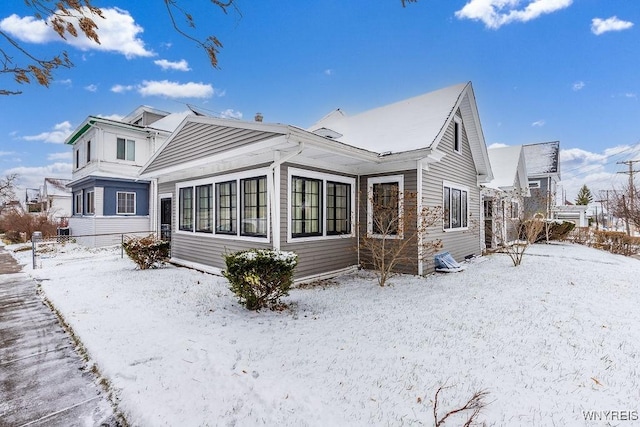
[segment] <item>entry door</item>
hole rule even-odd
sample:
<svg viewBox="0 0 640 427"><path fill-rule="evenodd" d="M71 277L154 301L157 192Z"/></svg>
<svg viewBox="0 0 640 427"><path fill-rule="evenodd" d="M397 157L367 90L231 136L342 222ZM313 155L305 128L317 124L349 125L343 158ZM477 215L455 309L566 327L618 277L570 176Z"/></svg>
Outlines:
<svg viewBox="0 0 640 427"><path fill-rule="evenodd" d="M160 215L160 220L161 238L164 240L171 240L172 220L172 198L161 198Z"/></svg>
<svg viewBox="0 0 640 427"><path fill-rule="evenodd" d="M493 205L492 200L484 200L484 216L485 238L485 245L488 249L493 247Z"/></svg>

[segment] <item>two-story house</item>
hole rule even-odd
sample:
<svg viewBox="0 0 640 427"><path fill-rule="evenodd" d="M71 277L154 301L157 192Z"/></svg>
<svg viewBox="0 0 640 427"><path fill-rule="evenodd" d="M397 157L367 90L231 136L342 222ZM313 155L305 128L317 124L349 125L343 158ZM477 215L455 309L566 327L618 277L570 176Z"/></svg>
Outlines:
<svg viewBox="0 0 640 427"><path fill-rule="evenodd" d="M143 106L119 121L90 115L64 142L73 148L73 169L71 182L67 184L72 193L72 214L69 220L70 231L79 243L89 246L102 246L120 242L121 234L149 232L155 228L149 219L154 216L152 200L155 196L155 187L152 180L138 179L139 171L177 126L189 113L170 113Z"/></svg>
<svg viewBox="0 0 640 427"><path fill-rule="evenodd" d="M529 198L525 199L525 204L524 208L526 217L530 217L534 215L539 215L549 219L553 218L556 205L557 187L561 178L560 173L560 167L559 154L560 152L559 141L554 141L542 143L523 145L528 177L528 184L531 194Z"/></svg>

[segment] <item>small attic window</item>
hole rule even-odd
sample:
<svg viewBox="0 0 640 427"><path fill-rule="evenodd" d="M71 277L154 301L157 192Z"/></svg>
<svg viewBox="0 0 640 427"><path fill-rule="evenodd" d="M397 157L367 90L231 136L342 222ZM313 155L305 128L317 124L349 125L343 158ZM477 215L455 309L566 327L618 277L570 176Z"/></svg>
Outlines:
<svg viewBox="0 0 640 427"><path fill-rule="evenodd" d="M462 125L461 121L458 117L454 117L454 138L453 145L454 151L459 153L461 152L462 138Z"/></svg>

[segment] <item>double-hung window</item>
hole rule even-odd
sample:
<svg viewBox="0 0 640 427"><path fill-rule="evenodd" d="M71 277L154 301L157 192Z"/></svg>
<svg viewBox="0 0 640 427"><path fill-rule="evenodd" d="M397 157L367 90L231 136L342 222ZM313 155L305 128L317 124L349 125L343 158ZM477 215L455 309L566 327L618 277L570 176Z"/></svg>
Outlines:
<svg viewBox="0 0 640 427"><path fill-rule="evenodd" d="M466 189L445 184L443 187L443 207L444 211L443 226L444 230L453 229L468 228L468 192Z"/></svg>
<svg viewBox="0 0 640 427"><path fill-rule="evenodd" d="M117 192L116 194L117 198L116 203L116 213L124 215L135 215L136 193L132 192Z"/></svg>
<svg viewBox="0 0 640 427"><path fill-rule="evenodd" d="M212 192L213 188L211 184L194 187L196 190L196 231L201 232L212 232L213 216L213 208L212 204L213 200L213 196Z"/></svg>
<svg viewBox="0 0 640 427"><path fill-rule="evenodd" d="M322 181L319 179L314 179L294 176L291 181L292 185L292 189L291 193L292 199L292 225L292 237L318 236L322 234L322 218L321 211L322 189Z"/></svg>
<svg viewBox="0 0 640 427"><path fill-rule="evenodd" d="M118 160L135 161L135 140L121 138L117 138L117 156L116 156Z"/></svg>
<svg viewBox="0 0 640 427"><path fill-rule="evenodd" d="M241 223L240 234L243 236L266 237L267 233L267 180L265 175L261 177L240 179L241 195Z"/></svg>
<svg viewBox="0 0 640 427"><path fill-rule="evenodd" d="M327 195L326 198L327 202L326 213L327 235L351 234L351 185L346 183L327 181L326 188Z"/></svg>
<svg viewBox="0 0 640 427"><path fill-rule="evenodd" d="M75 206L74 213L78 215L82 215L83 213L83 195L82 191L75 193Z"/></svg>
<svg viewBox="0 0 640 427"><path fill-rule="evenodd" d="M179 230L188 231L193 231L193 187L187 187L179 189L179 207L180 211L179 216Z"/></svg>
<svg viewBox="0 0 640 427"><path fill-rule="evenodd" d="M236 191L237 184L235 180L217 183L216 184L216 227L215 229L217 234L224 234L237 235L237 189Z"/></svg>
<svg viewBox="0 0 640 427"><path fill-rule="evenodd" d="M89 214L95 214L95 192L93 191L88 191L86 194L86 213Z"/></svg>

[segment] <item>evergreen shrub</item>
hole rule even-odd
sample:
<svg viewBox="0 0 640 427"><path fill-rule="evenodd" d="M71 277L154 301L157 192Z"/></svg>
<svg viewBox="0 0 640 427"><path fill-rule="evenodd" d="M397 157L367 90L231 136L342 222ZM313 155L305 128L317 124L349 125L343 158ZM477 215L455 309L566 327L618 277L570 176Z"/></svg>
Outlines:
<svg viewBox="0 0 640 427"><path fill-rule="evenodd" d="M293 274L298 262L297 254L290 252L284 252L272 250L256 249L252 249L224 255L227 270L223 272L224 277L228 279L231 291L239 298L239 302L250 310L258 310L266 307L275 308L279 303L280 298L288 295L289 290L293 282Z"/></svg>

